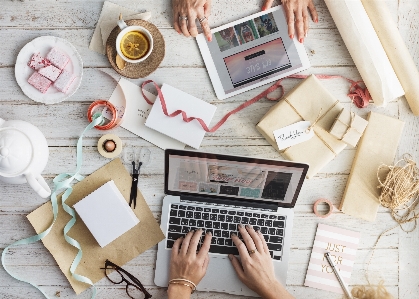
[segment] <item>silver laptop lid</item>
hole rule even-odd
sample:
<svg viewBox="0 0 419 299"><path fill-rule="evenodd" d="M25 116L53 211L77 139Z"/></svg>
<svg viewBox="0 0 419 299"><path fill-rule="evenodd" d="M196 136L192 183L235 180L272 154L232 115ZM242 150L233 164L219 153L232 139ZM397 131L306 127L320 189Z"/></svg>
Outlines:
<svg viewBox="0 0 419 299"><path fill-rule="evenodd" d="M202 197L243 201L274 204L280 207L289 208L294 207L308 169L308 165L294 162L270 160L247 157L234 156L179 150L165 150L165 193L170 195Z"/></svg>

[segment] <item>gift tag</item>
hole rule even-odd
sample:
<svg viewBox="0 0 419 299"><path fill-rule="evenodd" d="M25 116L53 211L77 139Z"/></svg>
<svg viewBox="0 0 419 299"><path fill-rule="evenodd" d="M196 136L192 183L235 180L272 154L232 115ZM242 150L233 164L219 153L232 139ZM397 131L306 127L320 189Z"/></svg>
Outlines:
<svg viewBox="0 0 419 299"><path fill-rule="evenodd" d="M310 139L314 136L314 131L309 129L311 125L311 121L301 121L285 127L274 131L273 133L278 146L279 150L283 150L294 145L301 143Z"/></svg>

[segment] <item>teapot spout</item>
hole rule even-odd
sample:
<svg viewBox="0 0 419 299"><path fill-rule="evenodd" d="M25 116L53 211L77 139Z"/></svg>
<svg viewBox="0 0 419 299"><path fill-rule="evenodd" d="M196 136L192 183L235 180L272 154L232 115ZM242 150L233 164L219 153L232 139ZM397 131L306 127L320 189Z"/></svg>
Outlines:
<svg viewBox="0 0 419 299"><path fill-rule="evenodd" d="M5 120L1 118L0 119L0 127L4 125L3 124L5 123Z"/></svg>

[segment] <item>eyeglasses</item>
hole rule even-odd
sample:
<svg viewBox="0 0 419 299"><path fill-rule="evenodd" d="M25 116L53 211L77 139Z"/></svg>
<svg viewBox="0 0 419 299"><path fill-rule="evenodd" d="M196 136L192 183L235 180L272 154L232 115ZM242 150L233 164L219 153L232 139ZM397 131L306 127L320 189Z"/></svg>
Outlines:
<svg viewBox="0 0 419 299"><path fill-rule="evenodd" d="M105 264L105 268L102 268L105 272L106 277L114 284L120 284L125 281L126 285L126 292L129 297L133 299L148 299L152 297L152 295L148 293L144 287L139 280L128 272L117 265L113 263L106 259ZM117 278L111 278L110 275L114 269L119 275Z"/></svg>

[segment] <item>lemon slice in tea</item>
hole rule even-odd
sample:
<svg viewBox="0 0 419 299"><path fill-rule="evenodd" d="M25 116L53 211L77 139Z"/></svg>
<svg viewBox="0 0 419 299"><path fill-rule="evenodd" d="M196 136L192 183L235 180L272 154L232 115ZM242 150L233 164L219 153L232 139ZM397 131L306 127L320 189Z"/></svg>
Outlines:
<svg viewBox="0 0 419 299"><path fill-rule="evenodd" d="M130 59L134 60L139 59L146 55L150 47L149 42L147 38L143 33L136 31L130 31L122 37L120 45L123 55Z"/></svg>

